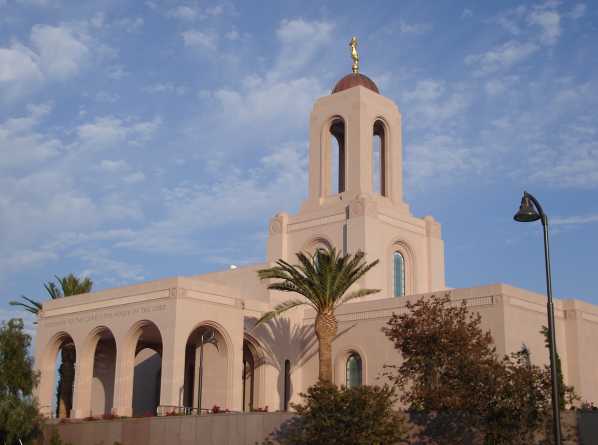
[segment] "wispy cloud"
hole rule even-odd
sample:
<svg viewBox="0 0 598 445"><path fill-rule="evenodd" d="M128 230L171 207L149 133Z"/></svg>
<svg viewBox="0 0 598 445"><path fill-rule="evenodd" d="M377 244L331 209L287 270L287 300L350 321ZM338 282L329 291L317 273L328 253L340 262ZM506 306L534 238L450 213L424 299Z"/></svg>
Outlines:
<svg viewBox="0 0 598 445"><path fill-rule="evenodd" d="M420 35L425 33L431 30L432 26L426 23L408 23L404 21L400 21L399 28L401 33L406 34L411 34Z"/></svg>
<svg viewBox="0 0 598 445"><path fill-rule="evenodd" d="M562 226L571 226L593 224L598 223L598 214L593 214L591 215L583 215L563 217L556 217L551 220L551 225Z"/></svg>
<svg viewBox="0 0 598 445"><path fill-rule="evenodd" d="M509 68L527 59L539 49L538 45L532 42L520 42L516 40L511 40L497 47L483 53L468 55L465 59L465 63L471 67L476 75L481 76L492 74Z"/></svg>

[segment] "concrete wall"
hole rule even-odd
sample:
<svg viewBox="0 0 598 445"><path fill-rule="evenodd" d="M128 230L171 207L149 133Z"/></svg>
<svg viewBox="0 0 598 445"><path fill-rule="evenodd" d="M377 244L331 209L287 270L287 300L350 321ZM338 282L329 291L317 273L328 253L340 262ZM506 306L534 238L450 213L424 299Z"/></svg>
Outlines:
<svg viewBox="0 0 598 445"><path fill-rule="evenodd" d="M50 445L51 429L57 429L63 441L75 445L113 445L115 441L123 445L198 445L253 445L258 444L283 423L294 416L290 413L270 413L221 414L200 416L162 417L108 420L104 421L78 422L47 425L44 431L45 438L38 445ZM563 445L596 445L598 436L598 411L586 412L577 412L567 411L562 413L562 423L564 438ZM417 428L412 424L411 437L415 438Z"/></svg>
<svg viewBox="0 0 598 445"><path fill-rule="evenodd" d="M282 423L294 415L289 413L248 413L244 414L216 414L201 416L184 416L105 420L52 424L46 426L44 439L39 445L50 445L51 428L57 428L63 442L75 445L113 445L115 441L123 445L239 445L253 445L260 442Z"/></svg>

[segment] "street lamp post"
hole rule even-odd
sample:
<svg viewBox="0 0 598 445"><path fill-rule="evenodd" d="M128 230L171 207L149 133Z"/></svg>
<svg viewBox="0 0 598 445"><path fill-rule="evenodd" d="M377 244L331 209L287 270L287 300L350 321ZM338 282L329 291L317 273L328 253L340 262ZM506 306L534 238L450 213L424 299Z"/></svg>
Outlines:
<svg viewBox="0 0 598 445"><path fill-rule="evenodd" d="M561 445L561 427L560 422L559 391L556 360L556 349L555 328L554 309L552 291L548 228L548 218L538 201L528 192L524 192L518 212L514 215L514 219L519 222L532 222L540 219L543 225L544 241L545 265L546 275L547 297L548 328L549 336L549 348L551 379L553 422L554 444Z"/></svg>

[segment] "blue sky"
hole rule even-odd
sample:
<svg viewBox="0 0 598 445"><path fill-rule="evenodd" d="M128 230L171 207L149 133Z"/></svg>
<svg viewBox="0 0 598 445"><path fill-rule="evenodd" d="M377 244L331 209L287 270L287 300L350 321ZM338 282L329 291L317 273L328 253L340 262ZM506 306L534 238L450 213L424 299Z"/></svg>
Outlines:
<svg viewBox="0 0 598 445"><path fill-rule="evenodd" d="M597 272L598 230L598 59L596 51L598 12L596 5L572 1L524 2L379 2L365 9L363 2L211 2L0 0L0 319L17 313L7 302L21 294L43 297L43 281L71 272L89 275L99 289L176 275L189 275L264 260L267 219L280 210L295 212L306 193L308 116L315 98L327 94L338 79L351 70L347 43L353 34L360 38L361 71L376 81L382 93L397 102L403 114L406 199L417 216L432 215L443 224L448 286L464 287L503 282L541 292L545 291L541 224L516 224L512 219L524 188L536 195L552 219L553 286L558 297L576 297L598 304L598 289L592 281Z"/></svg>

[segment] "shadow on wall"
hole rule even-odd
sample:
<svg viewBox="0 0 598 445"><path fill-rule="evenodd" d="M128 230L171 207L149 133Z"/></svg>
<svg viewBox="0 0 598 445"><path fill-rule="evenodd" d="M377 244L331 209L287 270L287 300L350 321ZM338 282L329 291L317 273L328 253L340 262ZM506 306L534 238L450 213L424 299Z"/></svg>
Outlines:
<svg viewBox="0 0 598 445"><path fill-rule="evenodd" d="M299 369L318 354L317 338L315 334L313 325L300 325L294 324L287 318L281 317L275 318L254 329L257 318L248 316L245 320L245 331L251 333L254 338L259 341L263 349L264 355L256 364L256 368L263 364L267 364L274 367L278 372L277 386L280 402L279 410L285 411L285 391L288 397L287 401L292 399L294 393L292 376L295 370ZM285 360L290 360L290 378L288 384L285 384ZM334 339L335 340L344 335L357 325L353 324L338 332Z"/></svg>
<svg viewBox="0 0 598 445"><path fill-rule="evenodd" d="M155 415L157 406L159 405L161 373L161 355L152 349L148 348L144 348L137 354L134 372L133 403L133 416Z"/></svg>
<svg viewBox="0 0 598 445"><path fill-rule="evenodd" d="M101 339L97 344L94 359L92 391L92 415L100 415L112 413L113 404L116 357L116 343L114 338L111 333L108 334L104 333L105 338Z"/></svg>
<svg viewBox="0 0 598 445"><path fill-rule="evenodd" d="M288 400L292 398L294 392L292 374L317 353L315 346L317 342L312 326L293 324L288 318L278 317L256 328L255 324L258 318L248 316L245 320L245 330L258 340L263 350L263 354L256 364L256 368L265 365L269 365L275 368L278 372L277 386L280 402L278 409L285 410L285 386ZM285 385L285 363L286 359L290 361L290 381Z"/></svg>

